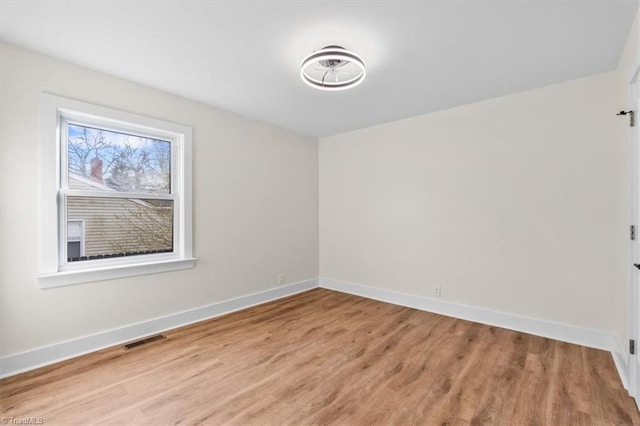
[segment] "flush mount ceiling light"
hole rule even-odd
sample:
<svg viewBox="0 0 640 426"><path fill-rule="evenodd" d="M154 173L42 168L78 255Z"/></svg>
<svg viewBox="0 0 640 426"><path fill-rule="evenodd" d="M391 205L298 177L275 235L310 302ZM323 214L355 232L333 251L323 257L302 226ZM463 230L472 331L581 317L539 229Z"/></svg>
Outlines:
<svg viewBox="0 0 640 426"><path fill-rule="evenodd" d="M362 59L358 55L339 46L328 46L307 56L302 62L300 74L303 81L310 86L318 89L332 91L342 90L354 87L361 83L364 79L366 75L365 65Z"/></svg>

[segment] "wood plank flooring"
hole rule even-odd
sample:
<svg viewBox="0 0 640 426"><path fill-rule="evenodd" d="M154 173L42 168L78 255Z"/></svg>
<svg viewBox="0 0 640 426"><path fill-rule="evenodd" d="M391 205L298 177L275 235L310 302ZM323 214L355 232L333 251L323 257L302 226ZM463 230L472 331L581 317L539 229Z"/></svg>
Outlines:
<svg viewBox="0 0 640 426"><path fill-rule="evenodd" d="M322 289L318 289L166 333L168 339L127 351L114 347L0 381L1 417L43 417L45 424L101 424L362 425L640 425L640 414L619 381L610 353L433 314Z"/></svg>

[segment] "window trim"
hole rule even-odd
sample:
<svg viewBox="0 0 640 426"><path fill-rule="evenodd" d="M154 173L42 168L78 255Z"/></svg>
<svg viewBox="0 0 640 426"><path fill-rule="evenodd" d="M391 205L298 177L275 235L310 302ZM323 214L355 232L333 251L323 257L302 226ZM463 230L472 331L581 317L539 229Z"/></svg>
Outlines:
<svg viewBox="0 0 640 426"><path fill-rule="evenodd" d="M45 288L190 268L195 264L192 248L192 129L186 126L129 113L49 94L43 92L41 100L40 207L40 241L38 277L38 287ZM170 197L174 200L174 248L174 252L118 258L82 261L80 265L71 265L61 260L61 241L66 239L66 226L59 218L63 211L67 189L62 184L62 170L66 171L66 154L62 150L61 141L63 120L95 125L109 130L137 132L146 137L151 136L171 141L172 193ZM126 198L131 195L135 198L145 198L141 193L100 194L100 196ZM165 194L153 194L152 198L164 198Z"/></svg>

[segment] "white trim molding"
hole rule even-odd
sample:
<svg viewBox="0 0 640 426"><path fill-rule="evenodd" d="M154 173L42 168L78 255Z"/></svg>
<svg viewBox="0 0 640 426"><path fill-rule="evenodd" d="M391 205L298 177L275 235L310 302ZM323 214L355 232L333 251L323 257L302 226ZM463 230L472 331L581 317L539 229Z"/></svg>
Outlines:
<svg viewBox="0 0 640 426"><path fill-rule="evenodd" d="M638 288L638 272L633 265L640 260L640 244L637 239L630 241L630 256L629 269L630 273L627 285L627 324L626 337L635 340L637 345L640 340L640 296ZM638 184L638 177L640 173L640 134L635 126L629 127L627 132L630 157L630 162L631 211L631 218L630 223L638 228L640 215L640 188ZM621 360L616 360L617 365L626 387L640 409L640 362L637 355L628 355L625 351L621 361L626 361L624 371L620 371ZM640 107L640 66L636 66L631 78L627 95L627 109L634 111L637 117Z"/></svg>
<svg viewBox="0 0 640 426"><path fill-rule="evenodd" d="M627 358L617 339L610 333L544 320L418 296L379 288L324 278L307 280L220 302L83 337L0 358L0 378L10 376L151 335L220 316L313 289L318 287L457 318L594 348L611 352L624 386L628 386L628 372Z"/></svg>
<svg viewBox="0 0 640 426"><path fill-rule="evenodd" d="M614 336L606 332L538 319L466 305L428 298L384 289L324 278L319 278L319 287L356 295L385 302L461 319L499 327L580 345L613 352L614 343Z"/></svg>
<svg viewBox="0 0 640 426"><path fill-rule="evenodd" d="M60 286L92 282L106 280L165 272L193 268L197 258L188 258L186 259L178 259L158 260L150 262L136 263L128 265L122 264L115 266L100 268L96 268L89 270L83 270L58 272L47 274L42 274L38 276L38 285L41 289Z"/></svg>
<svg viewBox="0 0 640 426"><path fill-rule="evenodd" d="M614 339L613 346L611 351L614 362L619 375L621 379L623 385L626 390L630 391L629 382L629 357L618 339Z"/></svg>
<svg viewBox="0 0 640 426"><path fill-rule="evenodd" d="M190 268L194 266L192 237L192 128L187 126L49 94L41 93L40 189L40 208L38 286L43 288L82 283ZM66 254L68 213L66 199L83 197L91 199L114 198L139 202L144 199L167 200L172 201L172 244L169 252L84 260L80 262L69 262ZM91 183L92 189L72 188L69 184L68 129L72 124L112 132L160 140L169 144L170 148L169 180L171 189L165 194L145 192L137 188L135 192L117 191L103 184Z"/></svg>
<svg viewBox="0 0 640 426"><path fill-rule="evenodd" d="M0 379L89 353L144 337L201 321L213 318L286 297L318 287L318 279L311 279L252 294L149 320L95 334L0 358Z"/></svg>

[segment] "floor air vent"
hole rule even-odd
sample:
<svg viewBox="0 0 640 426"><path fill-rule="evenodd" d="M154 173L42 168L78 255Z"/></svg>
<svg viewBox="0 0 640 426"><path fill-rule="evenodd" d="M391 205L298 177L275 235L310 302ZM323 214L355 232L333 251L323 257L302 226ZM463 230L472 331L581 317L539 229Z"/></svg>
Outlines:
<svg viewBox="0 0 640 426"><path fill-rule="evenodd" d="M122 345L122 347L126 350L130 350L150 343L158 341L165 340L166 338L167 337L161 334L157 335L151 336L135 341Z"/></svg>

